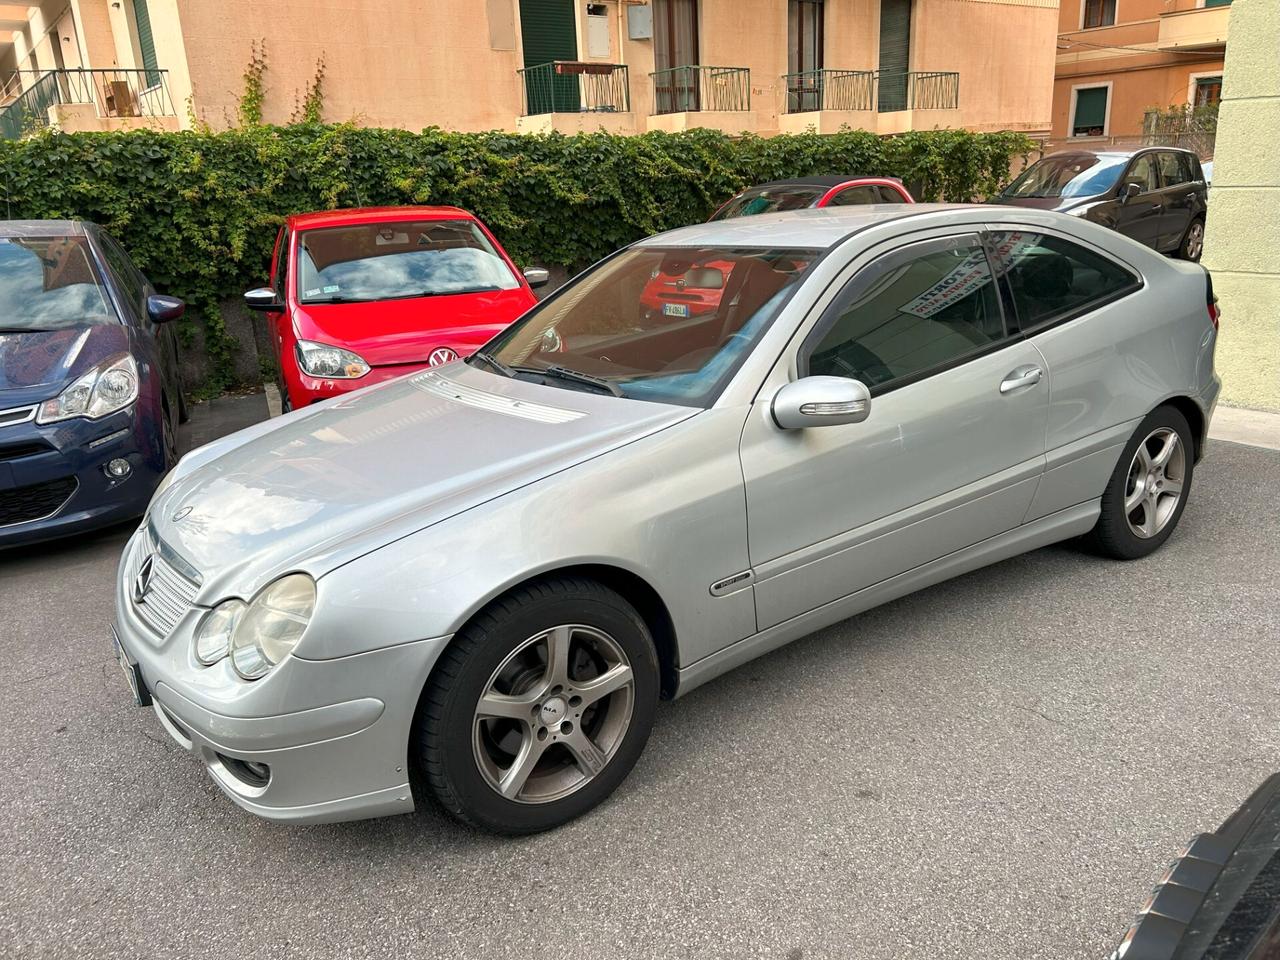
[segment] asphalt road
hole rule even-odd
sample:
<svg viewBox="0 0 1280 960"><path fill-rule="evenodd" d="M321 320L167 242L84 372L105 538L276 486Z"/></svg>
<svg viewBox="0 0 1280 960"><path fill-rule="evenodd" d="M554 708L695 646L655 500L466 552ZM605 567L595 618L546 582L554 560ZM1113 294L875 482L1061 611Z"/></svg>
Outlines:
<svg viewBox="0 0 1280 960"><path fill-rule="evenodd" d="M514 841L470 833L424 805L412 817L294 829L260 822L234 808L146 712L132 707L107 642L112 575L125 532L0 556L0 758L0 957L303 957L646 958L1104 958L1170 858L1193 833L1215 827L1280 761L1276 700L1280 682L1280 452L1218 442L1200 471L1179 531L1156 557L1130 565L1097 560L1068 547L1053 547L961 578L820 632L663 707L649 748L631 777L605 807L555 833Z"/></svg>

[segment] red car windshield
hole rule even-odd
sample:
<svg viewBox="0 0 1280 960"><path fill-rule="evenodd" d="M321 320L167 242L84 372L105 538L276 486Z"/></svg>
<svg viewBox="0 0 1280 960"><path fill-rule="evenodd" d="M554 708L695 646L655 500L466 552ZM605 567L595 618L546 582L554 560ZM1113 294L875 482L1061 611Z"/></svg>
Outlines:
<svg viewBox="0 0 1280 960"><path fill-rule="evenodd" d="M739 217L807 208L816 203L826 192L825 188L797 185L749 189L727 202L710 220L715 221Z"/></svg>
<svg viewBox="0 0 1280 960"><path fill-rule="evenodd" d="M515 289L520 282L475 221L460 219L361 224L307 230L299 236L297 297L302 304L362 302Z"/></svg>

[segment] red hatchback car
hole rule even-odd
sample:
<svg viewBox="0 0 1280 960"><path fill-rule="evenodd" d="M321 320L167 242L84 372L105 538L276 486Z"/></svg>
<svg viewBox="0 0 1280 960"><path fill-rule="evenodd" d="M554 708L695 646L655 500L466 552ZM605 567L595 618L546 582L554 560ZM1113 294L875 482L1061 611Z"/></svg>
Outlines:
<svg viewBox="0 0 1280 960"><path fill-rule="evenodd" d="M277 237L269 286L246 293L246 306L267 315L277 360L284 409L292 409L469 355L536 303L531 287L546 283L547 271L533 268L521 274L496 239L475 216L456 207L407 207L340 209L290 216Z"/></svg>
<svg viewBox="0 0 1280 960"><path fill-rule="evenodd" d="M898 178L834 175L799 178L769 182L750 187L733 196L711 216L710 221L799 209L878 204L915 203L913 197ZM661 314L674 321L714 313L718 308L727 276L728 263L706 263L686 271L678 261L672 273L656 271L642 293L641 300L652 314Z"/></svg>

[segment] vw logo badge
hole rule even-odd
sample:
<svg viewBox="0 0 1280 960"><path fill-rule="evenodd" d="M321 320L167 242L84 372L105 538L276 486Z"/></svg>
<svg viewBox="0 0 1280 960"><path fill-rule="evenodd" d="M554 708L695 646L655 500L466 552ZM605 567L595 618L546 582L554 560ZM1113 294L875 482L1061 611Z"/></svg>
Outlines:
<svg viewBox="0 0 1280 960"><path fill-rule="evenodd" d="M429 365L433 367L443 365L458 359L458 353L449 347L440 347L432 351L429 355L428 361Z"/></svg>
<svg viewBox="0 0 1280 960"><path fill-rule="evenodd" d="M148 556L143 562L133 583L132 592L134 601L139 604L143 603L151 582L153 571L154 554Z"/></svg>
<svg viewBox="0 0 1280 960"><path fill-rule="evenodd" d="M188 516L192 511L192 506L185 506L174 514L172 518L173 522L177 522L182 520Z"/></svg>

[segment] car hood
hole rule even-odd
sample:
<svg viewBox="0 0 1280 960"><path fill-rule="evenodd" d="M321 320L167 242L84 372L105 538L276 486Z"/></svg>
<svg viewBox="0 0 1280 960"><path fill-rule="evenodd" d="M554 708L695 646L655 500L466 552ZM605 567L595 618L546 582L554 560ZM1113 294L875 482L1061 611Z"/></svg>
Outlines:
<svg viewBox="0 0 1280 960"><path fill-rule="evenodd" d="M1005 205L1052 211L1066 211L1085 204L1097 201L1101 195L1096 196L1006 198L1002 197L993 198L990 202L1000 205Z"/></svg>
<svg viewBox="0 0 1280 960"><path fill-rule="evenodd" d="M532 294L521 286L511 290L384 301L361 304L322 304L300 305L294 309L294 326L300 338L343 347L356 352L372 366L426 362L432 350L440 347L465 348L458 353L469 353L511 323L536 302Z"/></svg>
<svg viewBox="0 0 1280 960"><path fill-rule="evenodd" d="M157 536L202 574L199 602L214 602L226 596L250 594L276 576L299 568L319 577L339 565L408 534L695 415L695 409L555 388L513 380L455 363L363 390L256 426L193 452L177 468L177 478L151 505L148 521Z"/></svg>
<svg viewBox="0 0 1280 960"><path fill-rule="evenodd" d="M109 357L132 351L129 328L114 322L70 326L47 331L0 334L0 409L26 405L56 396L63 388L94 365Z"/></svg>

